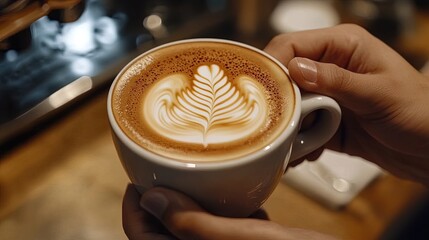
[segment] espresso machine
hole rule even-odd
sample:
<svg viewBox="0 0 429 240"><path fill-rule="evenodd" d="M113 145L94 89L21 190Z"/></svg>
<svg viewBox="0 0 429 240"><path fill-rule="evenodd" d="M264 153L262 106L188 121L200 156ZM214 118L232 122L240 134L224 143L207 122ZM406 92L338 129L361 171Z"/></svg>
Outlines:
<svg viewBox="0 0 429 240"><path fill-rule="evenodd" d="M99 0L0 0L0 144L30 129L37 128L39 123L99 88L109 83L126 63L141 53L164 42L193 37L224 37L231 20L230 3L225 0L129 0L125 1Z"/></svg>

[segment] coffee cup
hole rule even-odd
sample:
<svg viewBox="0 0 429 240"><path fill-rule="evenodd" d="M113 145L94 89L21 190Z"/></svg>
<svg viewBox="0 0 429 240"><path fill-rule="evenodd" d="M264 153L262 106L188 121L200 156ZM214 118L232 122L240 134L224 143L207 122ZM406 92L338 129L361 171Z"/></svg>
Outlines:
<svg viewBox="0 0 429 240"><path fill-rule="evenodd" d="M261 207L278 184L289 162L298 159L322 146L336 133L341 117L341 110L337 103L329 97L306 93L302 94L297 86L290 78L287 69L278 61L263 51L243 43L219 39L190 39L168 43L145 52L126 65L115 79L110 89L107 104L108 116L116 149L123 166L131 181L141 193L155 186L162 186L182 192L195 200L204 208L217 215L232 217L246 217ZM301 130L303 118L317 111L317 117L307 129Z"/></svg>

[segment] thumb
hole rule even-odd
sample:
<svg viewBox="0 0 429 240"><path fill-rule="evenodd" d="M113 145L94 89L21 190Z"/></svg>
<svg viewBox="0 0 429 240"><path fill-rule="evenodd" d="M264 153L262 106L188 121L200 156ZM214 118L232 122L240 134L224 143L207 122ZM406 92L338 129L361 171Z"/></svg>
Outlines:
<svg viewBox="0 0 429 240"><path fill-rule="evenodd" d="M168 224L169 217L173 214L177 212L190 212L194 214L198 214L206 212L201 207L190 198L179 192L174 191L166 188L159 187L155 187L143 193L140 202L141 207L153 215L161 221L166 224Z"/></svg>
<svg viewBox="0 0 429 240"><path fill-rule="evenodd" d="M156 217L163 225L166 229L176 237L180 239L210 239L213 235L212 229L213 225L212 223L217 217L208 213L190 198L183 194L166 188L156 187L145 192L142 196L140 202L141 207Z"/></svg>
<svg viewBox="0 0 429 240"><path fill-rule="evenodd" d="M313 92L332 97L339 102L339 104L352 110L360 112L368 106L368 102L372 102L380 93L374 92L375 81L368 81L368 77L363 74L355 73L339 67L334 64L324 63L318 62L305 58L296 57L290 61L288 67L291 78L297 83L300 88L309 92Z"/></svg>
<svg viewBox="0 0 429 240"><path fill-rule="evenodd" d="M180 193L164 188L153 188L143 194L141 199L140 204L145 210L153 214L164 226L171 234L180 239L219 239L228 240L245 239L249 240L258 239L280 239L284 240L291 239L332 239L331 237L323 234L307 230L294 228L287 228L275 223L269 221L256 219L238 219L215 216L205 211L190 198Z"/></svg>

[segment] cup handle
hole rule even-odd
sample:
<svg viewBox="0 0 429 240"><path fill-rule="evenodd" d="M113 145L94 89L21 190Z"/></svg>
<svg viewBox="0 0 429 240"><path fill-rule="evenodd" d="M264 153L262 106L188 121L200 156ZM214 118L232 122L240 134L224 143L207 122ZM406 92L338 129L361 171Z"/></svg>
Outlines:
<svg viewBox="0 0 429 240"><path fill-rule="evenodd" d="M301 108L300 129L294 141L291 154L291 162L304 156L321 147L332 138L339 126L341 119L341 110L337 102L330 97L309 93L302 94ZM303 131L301 131L301 124L304 118L317 110L322 110L315 121L310 128Z"/></svg>

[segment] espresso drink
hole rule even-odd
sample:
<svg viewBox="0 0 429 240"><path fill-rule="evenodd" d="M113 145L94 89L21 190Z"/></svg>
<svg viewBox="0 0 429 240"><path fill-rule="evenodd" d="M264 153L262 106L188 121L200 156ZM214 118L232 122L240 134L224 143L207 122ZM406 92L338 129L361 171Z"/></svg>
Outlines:
<svg viewBox="0 0 429 240"><path fill-rule="evenodd" d="M156 154L180 161L193 163L231 160L265 148L271 142L286 128L293 112L294 104L294 94L291 82L284 71L275 62L256 51L226 42L216 42L202 41L180 43L159 48L139 57L124 69L118 77L112 96L112 107L116 121L129 138L142 147Z"/></svg>

